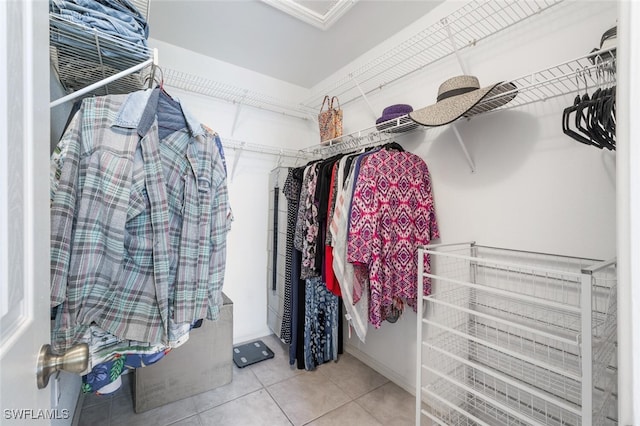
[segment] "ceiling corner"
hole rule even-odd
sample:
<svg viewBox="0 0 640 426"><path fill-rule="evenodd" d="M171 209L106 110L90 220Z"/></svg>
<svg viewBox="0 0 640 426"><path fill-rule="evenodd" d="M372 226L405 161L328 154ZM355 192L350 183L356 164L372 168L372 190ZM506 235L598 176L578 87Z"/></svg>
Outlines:
<svg viewBox="0 0 640 426"><path fill-rule="evenodd" d="M298 0L260 0L263 2L293 17L322 30L327 30L343 16L358 0L309 1Z"/></svg>

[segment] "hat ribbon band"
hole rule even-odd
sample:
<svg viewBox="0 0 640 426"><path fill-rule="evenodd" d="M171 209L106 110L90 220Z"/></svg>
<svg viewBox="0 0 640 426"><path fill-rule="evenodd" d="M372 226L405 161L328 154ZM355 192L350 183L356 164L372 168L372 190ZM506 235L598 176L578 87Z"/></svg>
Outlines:
<svg viewBox="0 0 640 426"><path fill-rule="evenodd" d="M472 91L478 90L478 88L476 87L464 87L460 88L454 89L441 93L437 98L437 102L446 99L450 97L461 95Z"/></svg>

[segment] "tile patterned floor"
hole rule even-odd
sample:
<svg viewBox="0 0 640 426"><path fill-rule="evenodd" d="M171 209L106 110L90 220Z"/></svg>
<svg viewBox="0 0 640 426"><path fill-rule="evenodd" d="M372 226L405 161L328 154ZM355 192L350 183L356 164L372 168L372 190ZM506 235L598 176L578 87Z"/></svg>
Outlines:
<svg viewBox="0 0 640 426"><path fill-rule="evenodd" d="M274 358L240 369L234 366L233 381L228 385L139 414L134 413L130 375L124 375L122 388L112 396L85 395L79 418L79 426L134 426L138 425L223 426L277 426L281 425L338 426L392 426L414 425L414 397L349 354L341 355L339 361L325 364L312 371L299 370L288 365L288 348L272 335L261 339L276 353Z"/></svg>

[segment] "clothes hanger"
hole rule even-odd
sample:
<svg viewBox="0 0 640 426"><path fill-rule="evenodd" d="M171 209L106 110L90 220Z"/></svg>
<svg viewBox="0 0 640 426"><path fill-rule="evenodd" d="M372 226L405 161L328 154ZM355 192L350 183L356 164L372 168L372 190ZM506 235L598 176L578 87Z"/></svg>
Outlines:
<svg viewBox="0 0 640 426"><path fill-rule="evenodd" d="M585 86L585 92L580 101L576 106L575 113L575 129L591 141L592 145L602 148L602 145L599 139L588 127L588 112L591 106L596 104L596 100L591 99L588 93L587 72L591 77L591 73L583 68L581 75L583 78Z"/></svg>
<svg viewBox="0 0 640 426"><path fill-rule="evenodd" d="M610 131L609 121L611 113L611 103L612 99L610 90L606 88L596 93L592 104L589 108L588 117L588 127L589 132L603 147L611 150L615 148L615 143L614 134Z"/></svg>
<svg viewBox="0 0 640 426"><path fill-rule="evenodd" d="M581 74L581 70L577 68L576 73L576 85L578 92L576 96L572 105L568 107L563 110L562 125L563 133L577 141L587 145L599 146L590 139L585 137L581 134L572 129L570 123L573 122L575 123L575 119L571 121L571 114L576 112L582 101L580 94L580 84L578 79Z"/></svg>
<svg viewBox="0 0 640 426"><path fill-rule="evenodd" d="M590 106L588 116L588 128L591 134L606 148L611 150L615 150L615 90L610 87L605 87L602 89L598 89L591 98L595 100L594 104ZM598 84L602 85L606 85L604 62L598 62L603 65L596 68Z"/></svg>
<svg viewBox="0 0 640 426"><path fill-rule="evenodd" d="M404 152L405 151L403 147L401 145L394 141L392 141L382 145L383 150L384 149L389 150L395 150L400 152Z"/></svg>

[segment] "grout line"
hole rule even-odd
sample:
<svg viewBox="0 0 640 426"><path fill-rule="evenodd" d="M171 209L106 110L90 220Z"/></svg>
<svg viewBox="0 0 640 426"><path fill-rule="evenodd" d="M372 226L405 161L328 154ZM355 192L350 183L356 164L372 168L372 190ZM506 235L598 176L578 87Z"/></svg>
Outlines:
<svg viewBox="0 0 640 426"><path fill-rule="evenodd" d="M292 420L287 414L284 409L280 405L276 399L271 393L267 387L264 387L264 389L272 400L280 410L285 417L289 422L290 424L295 426L294 422Z"/></svg>
<svg viewBox="0 0 640 426"><path fill-rule="evenodd" d="M303 424L303 426L311 423L335 411L354 401L355 400L351 399L347 401L331 410L319 416L314 418Z"/></svg>

